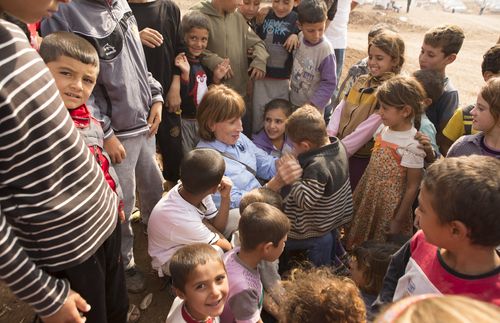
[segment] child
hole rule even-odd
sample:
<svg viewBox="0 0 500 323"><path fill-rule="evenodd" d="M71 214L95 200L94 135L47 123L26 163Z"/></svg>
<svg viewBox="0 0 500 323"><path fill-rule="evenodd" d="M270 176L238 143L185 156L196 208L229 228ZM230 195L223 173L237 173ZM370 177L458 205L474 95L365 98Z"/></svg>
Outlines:
<svg viewBox="0 0 500 323"><path fill-rule="evenodd" d="M206 92L210 83L219 84L229 69L229 63L228 59L223 60L215 69L212 76L212 73L207 74L200 60L207 45L209 34L209 22L205 15L198 12L189 12L182 18L182 32L187 50L187 54L181 53L175 58L175 64L181 71L181 119L182 141L183 153L186 154L190 151L195 148L199 140L196 118L196 111L198 106Z"/></svg>
<svg viewBox="0 0 500 323"><path fill-rule="evenodd" d="M227 271L229 283L229 293L226 306L221 317L221 322L229 322L240 321L257 322L261 320L260 315L264 298L264 292L257 267L262 260L275 261L282 253L290 226L288 219L279 209L265 203L255 202L248 206L241 215L239 226L241 248L236 248L223 256Z"/></svg>
<svg viewBox="0 0 500 323"><path fill-rule="evenodd" d="M398 249L397 245L373 241L365 241L354 249L352 253L352 257L350 263L351 277L360 290L365 306L368 320L372 321L373 317L372 305L374 302L382 287L384 277L389 265L391 255L395 253Z"/></svg>
<svg viewBox="0 0 500 323"><path fill-rule="evenodd" d="M368 49L369 55L368 65L370 74L359 77L347 96L336 108L330 120L328 127L328 135L338 137L345 146L349 159L349 171L351 186L354 191L368 164L373 146L373 135L382 122L379 114L377 113L378 105L375 93L377 88L384 82L400 72L404 62L404 54L405 46L401 37L396 33L386 30L378 35L371 41Z"/></svg>
<svg viewBox="0 0 500 323"><path fill-rule="evenodd" d="M179 168L182 157L182 145L180 133L181 124L180 117L178 113L180 101L179 88L180 88L179 73L174 64L175 57L182 49L182 41L180 29L181 21L181 13L176 3L170 0L127 0L136 20L148 69L156 80L162 85L164 102L162 110L161 120L156 137L161 158L163 176L165 180L164 186L166 190L174 186L179 178Z"/></svg>
<svg viewBox="0 0 500 323"><path fill-rule="evenodd" d="M137 23L126 0L111 0L109 1L73 1L61 7L58 12L43 20L41 24L41 34L45 36L56 31L68 31L84 36L98 51L100 63L100 72L93 92L87 104L97 111L96 118L101 121L105 137L104 148L109 155L119 179L124 195L124 208L126 220L122 225L122 238L121 242L122 254L126 271L127 289L135 294L145 290L144 275L135 264L133 248L134 237L130 219L136 199L136 187L140 197L140 213L145 227L151 211L161 198L163 190L162 175L155 158L156 148L155 136L161 119L163 103L163 90L159 82L154 79L148 71L143 50L138 33Z"/></svg>
<svg viewBox="0 0 500 323"><path fill-rule="evenodd" d="M185 246L175 252L172 257L169 268L172 275L172 282L173 288L177 296L174 301L167 317L166 323L197 322L209 322L216 323L220 322L219 317L223 310L228 294L228 281L225 266L217 251L207 244L201 243L194 244Z"/></svg>
<svg viewBox="0 0 500 323"><path fill-rule="evenodd" d="M401 300L388 307L375 321L377 323L421 323L424 319L426 323L456 322L471 323L479 322L484 323L497 323L500 319L500 310L495 306L463 296L444 296L433 294L426 294L417 296L408 297Z"/></svg>
<svg viewBox="0 0 500 323"><path fill-rule="evenodd" d="M350 67L346 77L341 84L339 88L338 94L334 102L332 102L333 107L335 107L339 104L342 99L346 98L350 90L358 78L362 75L369 74L368 61L369 57L365 57ZM384 23L377 23L370 28L368 35L368 47L372 40L379 34L386 30L397 32L394 27L388 24ZM341 75L337 75L339 79Z"/></svg>
<svg viewBox="0 0 500 323"><path fill-rule="evenodd" d="M238 8L238 12L244 17L247 22L247 23L252 29L252 30L256 31L256 18L257 14L259 11L261 0L243 0L241 4L240 4Z"/></svg>
<svg viewBox="0 0 500 323"><path fill-rule="evenodd" d="M253 94L253 108L252 112L253 120L253 134L261 130L263 121L263 112L265 104L273 99L289 99L289 82L293 61L292 50L296 48L298 40L297 35L299 31L297 25L297 14L292 11L294 0L277 0L272 2L272 8L266 16L262 24L258 25L256 31L259 36L263 39L269 54L266 69L266 75L264 79L256 81Z"/></svg>
<svg viewBox="0 0 500 323"><path fill-rule="evenodd" d="M107 183L100 168L75 127L65 107L51 74L37 53L31 48L25 35L17 26L0 19L0 56L2 63L0 74L2 81L0 88L1 107L0 164L1 181L0 198L1 202L0 221L0 278L18 298L31 306L37 316L34 320L49 322L126 322L128 302L120 253L120 229L117 219L118 198ZM8 0L0 0L0 16L4 11L25 23L34 23L46 15L56 13L59 4L69 1L29 1L15 2Z"/></svg>
<svg viewBox="0 0 500 323"><path fill-rule="evenodd" d="M359 292L354 283L349 279L336 276L327 268L319 268L308 271L304 271L300 269L293 272L290 279L283 284L287 292L284 298L281 310L283 314L284 318L283 322L316 322L333 323L337 322L348 323L366 323L365 307Z"/></svg>
<svg viewBox="0 0 500 323"><path fill-rule="evenodd" d="M369 164L353 195L354 209L354 216L349 229L346 240L346 245L349 250L367 240L386 241L389 237L397 235L411 235L413 226L412 205L416 197L422 174L425 154L418 146L418 141L414 139L417 131L413 125L413 119L418 120L422 112L421 105L424 98L424 92L420 84L413 78L400 76L396 76L383 83L378 89L376 97L380 105L379 113L384 125L376 134L375 144Z"/></svg>
<svg viewBox="0 0 500 323"><path fill-rule="evenodd" d="M489 80L483 87L478 95L477 102L471 113L473 120L473 128L481 132L473 135L463 136L456 141L451 147L446 157L468 156L475 154L495 157L500 160L500 144L499 140L500 136L500 77L496 77Z"/></svg>
<svg viewBox="0 0 500 323"><path fill-rule="evenodd" d="M496 249L500 242L500 223L498 215L498 207L500 203L500 160L485 156L469 156L464 157L440 159L429 167L423 180L419 196L419 205L415 212L421 229L393 256L385 278L383 288L377 301L383 303L397 301L404 297L429 293L440 294L454 294L467 296L500 306L500 257Z"/></svg>
<svg viewBox="0 0 500 323"><path fill-rule="evenodd" d="M475 105L474 103L467 106L456 110L452 117L451 117L443 131L443 137L446 147L448 148L459 138L464 135L476 134L479 131L472 127L472 122L473 118L471 112ZM481 68L484 81L487 82L490 78L500 76L500 45L497 44L489 49L484 55Z"/></svg>
<svg viewBox="0 0 500 323"><path fill-rule="evenodd" d="M266 63L268 55L263 42L248 26L245 19L242 15L235 13L240 0L204 0L191 9L203 13L208 19L210 23L208 44L202 63L213 71L225 58L229 59L230 69L225 79L225 83L236 91L245 99L248 79L259 79L264 77L266 69ZM247 49L253 48L254 58L249 66L247 59Z"/></svg>
<svg viewBox="0 0 500 323"><path fill-rule="evenodd" d="M443 86L444 82L443 76L436 71L432 70L418 70L413 73L413 77L420 83L427 97L423 101L424 110L434 102L436 102L442 94L444 90ZM429 140L430 147L427 145L422 145L426 151L426 161L430 163L434 161L439 154L439 148L437 145L436 138L437 132L434 124L430 121L425 113L422 113L420 121L420 126L418 131L426 136ZM425 148L432 148L426 150Z"/></svg>
<svg viewBox="0 0 500 323"><path fill-rule="evenodd" d="M117 176L111 164L110 158L103 148L104 134L99 122L93 117L85 104L93 90L99 71L99 59L95 49L87 40L68 32L58 32L45 37L39 53L53 76L65 106L68 110L73 121L102 170L109 185L121 199L122 193ZM123 209L123 201L120 201L119 216L121 221L125 221L125 215Z"/></svg>
<svg viewBox="0 0 500 323"><path fill-rule="evenodd" d="M294 106L299 107L305 104L310 104L314 106L323 114L325 108L330 102L331 97L336 87L337 81L335 73L336 67L334 52L329 42L324 36L325 24L327 19L326 12L327 11L325 1L315 0L301 2L298 7L298 26L302 32L299 35L299 44L297 49L294 54L293 66L290 79L290 101Z"/></svg>
<svg viewBox="0 0 500 323"><path fill-rule="evenodd" d="M447 66L455 61L465 38L463 30L459 26L453 25L441 25L428 30L425 34L419 57L419 61L420 69L429 69L438 71L444 78L444 92L438 100L434 102L427 108L426 113L431 122L434 124L438 132L437 141L443 155L446 155L447 149L442 143L442 131L458 106L459 104L458 92L447 77L445 71Z"/></svg>
<svg viewBox="0 0 500 323"><path fill-rule="evenodd" d="M294 112L287 121L286 130L303 171L302 177L281 193L285 194L284 201L284 213L290 218L291 226L286 251L297 250L307 250L309 260L316 266L329 265L333 264L337 267L342 266L340 258L347 256L339 242L337 228L351 220L352 214L352 193L349 183L347 157L343 145L335 137L331 143L327 135L323 118L316 108L309 105L305 105Z"/></svg>
<svg viewBox="0 0 500 323"><path fill-rule="evenodd" d="M273 99L264 106L264 128L258 133L253 136L252 140L256 146L267 152L269 154L277 158L281 157L284 153L291 152L292 150L291 144L286 135L285 130L285 122L292 112L292 106L289 101L282 99Z"/></svg>
<svg viewBox="0 0 500 323"><path fill-rule="evenodd" d="M165 197L161 199L152 211L148 227L148 252L152 259L152 268L157 271L159 276L169 275L169 262L173 254L184 245L201 242L220 247L224 252L231 249L229 242L221 235L210 230L207 226L206 221L220 232L224 232L228 221L229 201L229 195L232 184L229 179L223 177L225 166L222 156L213 150L209 149L197 149L187 153L181 163L180 176L181 182L172 188ZM220 191L221 203L218 211L214 204L210 194Z"/></svg>

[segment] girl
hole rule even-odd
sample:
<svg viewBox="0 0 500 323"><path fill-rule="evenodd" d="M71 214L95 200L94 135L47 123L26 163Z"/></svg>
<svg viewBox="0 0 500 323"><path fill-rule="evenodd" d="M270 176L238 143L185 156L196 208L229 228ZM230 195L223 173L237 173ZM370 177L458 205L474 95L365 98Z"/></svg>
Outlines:
<svg viewBox="0 0 500 323"><path fill-rule="evenodd" d="M264 110L264 127L260 132L253 136L253 141L255 145L275 157L281 157L281 155L292 151L292 144L287 138L285 132L285 125L286 121L292 112L292 106L289 101L282 99L274 99L266 104Z"/></svg>
<svg viewBox="0 0 500 323"><path fill-rule="evenodd" d="M349 167L351 186L353 191L368 164L373 146L373 134L381 123L380 117L376 112L378 106L375 94L376 89L385 81L399 73L404 62L404 42L398 34L389 30L385 30L370 41L368 49L369 56L368 61L369 74L360 76L354 84L346 98L342 100L335 110L328 125L327 130L330 137L337 136L345 146L349 157Z"/></svg>
<svg viewBox="0 0 500 323"><path fill-rule="evenodd" d="M412 205L415 199L422 176L422 170L424 163L425 152L418 147L419 143L414 138L417 131L413 125L413 119L418 123L422 109L421 105L425 96L422 87L414 78L408 77L396 76L382 84L378 89L376 97L380 105L379 114L384 125L377 133L370 162L353 195L354 216L347 237L347 248L352 250L352 247L370 239L381 241L386 241L388 232L391 235L412 235Z"/></svg>
<svg viewBox="0 0 500 323"><path fill-rule="evenodd" d="M383 281L392 255L398 250L398 245L372 241L366 241L354 249L350 263L351 277L361 291L361 295L365 304L368 320L371 321L373 317L372 305L376 298L382 288Z"/></svg>
<svg viewBox="0 0 500 323"><path fill-rule="evenodd" d="M461 136L453 145L448 152L447 157L467 156L474 154L490 156L500 158L500 77L496 77L489 80L481 90L478 96L476 105L471 112L473 119L473 128L481 132L473 135Z"/></svg>

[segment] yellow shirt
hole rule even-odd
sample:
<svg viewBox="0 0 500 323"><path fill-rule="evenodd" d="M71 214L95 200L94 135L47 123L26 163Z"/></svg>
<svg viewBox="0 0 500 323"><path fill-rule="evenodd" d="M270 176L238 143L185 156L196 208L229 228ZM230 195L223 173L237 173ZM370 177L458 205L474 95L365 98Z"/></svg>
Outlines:
<svg viewBox="0 0 500 323"><path fill-rule="evenodd" d="M463 110L462 108L458 108L455 112L443 130L443 135L447 137L450 140L454 142L459 138L464 135L475 134L479 132L472 128L472 123L472 117L468 116L464 119ZM466 133L465 127L471 128L471 133Z"/></svg>

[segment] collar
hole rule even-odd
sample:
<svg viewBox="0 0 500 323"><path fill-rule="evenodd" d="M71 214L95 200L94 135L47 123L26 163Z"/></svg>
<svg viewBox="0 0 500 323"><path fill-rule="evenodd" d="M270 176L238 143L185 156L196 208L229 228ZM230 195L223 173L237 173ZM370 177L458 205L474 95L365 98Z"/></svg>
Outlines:
<svg viewBox="0 0 500 323"><path fill-rule="evenodd" d="M318 45L324 41L324 35L319 42L315 44L313 44L308 41L304 38L303 37L303 42L306 46L311 47L317 46Z"/></svg>
<svg viewBox="0 0 500 323"><path fill-rule="evenodd" d="M69 111L70 115L73 120L76 127L79 128L83 128L88 127L90 123L91 115L89 110L84 103L82 105L74 109L70 110Z"/></svg>
<svg viewBox="0 0 500 323"><path fill-rule="evenodd" d="M331 139L332 143L323 146L315 149L311 149L310 151L300 154L298 157L299 162L301 166L305 165L307 162L316 156L321 154L324 155L328 155L337 154L339 149L339 144L340 140L338 138L334 137Z"/></svg>
<svg viewBox="0 0 500 323"><path fill-rule="evenodd" d="M208 323L215 323L215 321L214 319L210 317L206 320L197 320L192 317L188 312L186 309L186 308L185 304L182 305L181 314L186 323L201 323L199 322Z"/></svg>

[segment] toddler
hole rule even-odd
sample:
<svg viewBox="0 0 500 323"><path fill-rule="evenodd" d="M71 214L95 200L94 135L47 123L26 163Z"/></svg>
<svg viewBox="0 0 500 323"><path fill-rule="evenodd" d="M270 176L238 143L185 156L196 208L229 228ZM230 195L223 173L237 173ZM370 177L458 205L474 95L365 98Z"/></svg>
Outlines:
<svg viewBox="0 0 500 323"><path fill-rule="evenodd" d="M291 143L285 133L285 125L286 121L292 112L292 106L289 101L282 99L274 99L267 103L264 108L264 128L258 133L253 136L252 140L256 146L267 152L269 154L278 158L284 154L292 151Z"/></svg>
<svg viewBox="0 0 500 323"><path fill-rule="evenodd" d="M412 205L416 197L421 179L424 162L425 152L418 147L419 143L414 138L417 132L413 124L413 119L418 120L422 111L421 105L424 98L424 92L420 84L413 78L400 76L396 76L383 83L378 89L376 97L380 105L379 114L384 125L376 134L375 144L368 166L353 195L354 209L354 216L347 235L347 248L352 250L354 246L370 239L385 241L391 236L403 235L412 236Z"/></svg>

